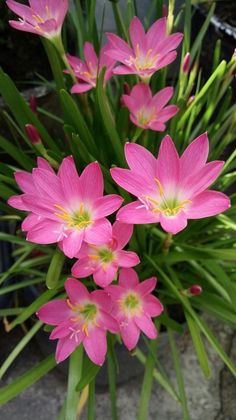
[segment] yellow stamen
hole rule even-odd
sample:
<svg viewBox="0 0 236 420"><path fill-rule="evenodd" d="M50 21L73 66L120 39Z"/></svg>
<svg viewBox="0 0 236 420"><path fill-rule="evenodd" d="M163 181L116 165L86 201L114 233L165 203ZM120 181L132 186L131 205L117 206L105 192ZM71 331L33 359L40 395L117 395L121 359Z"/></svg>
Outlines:
<svg viewBox="0 0 236 420"><path fill-rule="evenodd" d="M32 16L35 20L37 23L44 23L44 20L38 15L32 15Z"/></svg>
<svg viewBox="0 0 236 420"><path fill-rule="evenodd" d="M48 5L46 5L45 8L47 17L49 18L47 19L51 19L51 13Z"/></svg>
<svg viewBox="0 0 236 420"><path fill-rule="evenodd" d="M99 260L101 258L97 255L94 255L90 254L87 256L91 259L95 260Z"/></svg>
<svg viewBox="0 0 236 420"><path fill-rule="evenodd" d="M54 214L61 219L67 222L67 227L70 228L75 228L79 229L79 230L87 227L88 226L94 222L90 221L92 220L83 220L84 217L86 219L86 216L89 217L83 213L85 213L84 205L85 204L81 203L79 209L80 210L73 215L69 214L68 211L61 206L57 204L54 204L54 207L58 209L62 213L55 212ZM81 221L78 219L82 219Z"/></svg>
<svg viewBox="0 0 236 420"><path fill-rule="evenodd" d="M82 327L82 332L86 332L85 333L88 338L89 334L88 331L88 327L86 323L84 323Z"/></svg>
<svg viewBox="0 0 236 420"><path fill-rule="evenodd" d="M161 182L156 178L154 178L155 181L158 187L160 195L163 196L164 196L164 192Z"/></svg>

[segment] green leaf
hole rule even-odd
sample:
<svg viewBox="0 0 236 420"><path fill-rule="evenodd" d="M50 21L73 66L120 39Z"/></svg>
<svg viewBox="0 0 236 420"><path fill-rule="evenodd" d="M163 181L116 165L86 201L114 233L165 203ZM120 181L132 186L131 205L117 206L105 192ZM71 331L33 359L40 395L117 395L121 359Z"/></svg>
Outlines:
<svg viewBox="0 0 236 420"><path fill-rule="evenodd" d="M22 167L28 171L31 171L33 167L35 164L34 160L28 157L26 153L25 153L17 147L13 145L11 141L6 140L4 137L0 136L0 147L10 156Z"/></svg>
<svg viewBox="0 0 236 420"><path fill-rule="evenodd" d="M36 382L42 377L56 366L55 357L53 353L37 365L21 376L8 385L0 389L0 405L6 404L7 402L11 400L23 391L32 385Z"/></svg>
<svg viewBox="0 0 236 420"><path fill-rule="evenodd" d="M81 376L81 378L76 387L77 392L78 391L82 391L86 386L90 384L90 383L96 376L101 368L102 367L91 362L91 360L86 356L84 356L83 365L83 370Z"/></svg>
<svg viewBox="0 0 236 420"><path fill-rule="evenodd" d="M54 289L58 284L63 266L65 261L65 255L61 252L59 248L56 248L56 249L50 263L48 271L46 277L46 284L49 290L50 289Z"/></svg>
<svg viewBox="0 0 236 420"><path fill-rule="evenodd" d="M31 123L37 128L44 143L57 152L60 153L60 151L54 141L50 136L35 114L31 110L29 106L23 98L13 82L3 71L4 70L0 69L0 92L5 102L11 111L14 117L21 128L24 132L25 125Z"/></svg>
<svg viewBox="0 0 236 420"><path fill-rule="evenodd" d="M199 362L199 363L204 374L207 378L210 378L211 374L210 368L209 366L208 359L203 342L201 336L199 328L196 324L193 319L188 313L189 312L185 311L185 315L188 325L192 338L195 349Z"/></svg>
<svg viewBox="0 0 236 420"><path fill-rule="evenodd" d="M16 358L21 352L33 337L39 330L42 326L43 325L41 321L39 321L35 323L35 324L25 335L17 344L2 365L0 369L0 379L2 378L5 373L11 365Z"/></svg>

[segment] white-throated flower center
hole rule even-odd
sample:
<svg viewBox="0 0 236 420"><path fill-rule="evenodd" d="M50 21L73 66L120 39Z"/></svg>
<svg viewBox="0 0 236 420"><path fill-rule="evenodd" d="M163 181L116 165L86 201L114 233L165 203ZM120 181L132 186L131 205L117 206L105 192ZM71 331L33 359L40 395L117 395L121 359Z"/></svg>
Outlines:
<svg viewBox="0 0 236 420"><path fill-rule="evenodd" d="M134 292L129 292L129 293L123 296L119 301L120 308L122 309L122 312L124 312L126 316L132 316L139 315L142 310L142 307L140 297Z"/></svg>
<svg viewBox="0 0 236 420"><path fill-rule="evenodd" d="M148 70L153 68L154 67L159 56L159 54L153 55L152 54L153 49L149 49L146 54L143 54L140 49L140 45L138 44L137 43L135 50L136 57L130 57L130 59L126 62L130 65L134 65L137 70Z"/></svg>
<svg viewBox="0 0 236 420"><path fill-rule="evenodd" d="M55 212L54 214L61 219L66 222L67 226L68 229L73 228L75 228L79 230L84 229L93 223L92 219L91 221L91 216L88 210L86 210L83 203L81 203L79 210L69 213L68 211L59 205L55 204L54 207L60 212Z"/></svg>
<svg viewBox="0 0 236 420"><path fill-rule="evenodd" d="M147 196L141 197L141 200L144 204L146 208L156 214L162 214L168 217L172 217L175 216L181 211L185 209L186 205L191 204L191 200L185 200L181 201L179 200L175 197L171 198L167 198L165 197L165 193L162 185L160 181L156 178L155 177L155 182L157 185L158 190L160 198L157 199L153 197L149 196Z"/></svg>
<svg viewBox="0 0 236 420"><path fill-rule="evenodd" d="M96 262L100 262L102 265L104 270L106 270L107 264L115 260L115 255L113 251L109 248L108 247L104 247L98 248L100 247L90 245L90 246L95 252L88 255L90 259Z"/></svg>
<svg viewBox="0 0 236 420"><path fill-rule="evenodd" d="M156 120L156 115L155 108L147 109L149 108L142 107L137 113L136 117L138 122L140 125L144 125L148 124L153 121Z"/></svg>
<svg viewBox="0 0 236 420"><path fill-rule="evenodd" d="M77 322L81 322L81 331L85 333L88 337L89 335L88 327L91 325L94 326L94 325L98 325L96 321L98 314L98 310L97 306L93 303L87 303L83 305L77 304L72 304L69 299L67 299L67 303L70 308L74 313L75 311L75 317L71 318L72 321ZM80 330L76 331L80 333Z"/></svg>

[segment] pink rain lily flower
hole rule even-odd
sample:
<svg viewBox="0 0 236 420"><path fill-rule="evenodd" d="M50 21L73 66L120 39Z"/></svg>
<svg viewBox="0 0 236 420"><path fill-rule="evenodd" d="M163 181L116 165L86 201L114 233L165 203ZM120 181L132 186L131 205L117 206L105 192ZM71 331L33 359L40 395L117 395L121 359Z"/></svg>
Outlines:
<svg viewBox="0 0 236 420"><path fill-rule="evenodd" d="M51 39L59 36L61 32L62 25L64 21L68 8L68 0L29 0L29 6L24 5L17 2L13 0L7 0L6 3L8 5L9 9L19 16L19 21L10 20L9 22L12 27L19 30L32 33Z"/></svg>
<svg viewBox="0 0 236 420"><path fill-rule="evenodd" d="M115 68L113 72L120 75L132 74L136 74L147 82L153 74L158 70L166 66L175 60L177 54L175 50L180 43L183 37L182 33L176 33L171 35L167 35L167 21L165 17L158 20L154 23L146 33L145 32L142 24L138 18L134 17L131 22L129 32L132 46L129 46L123 39L112 33L108 33L107 35L109 42L110 48L107 52L109 56L123 64Z"/></svg>
<svg viewBox="0 0 236 420"><path fill-rule="evenodd" d="M112 300L114 305L112 311L112 315L118 322L122 339L126 347L131 350L136 346L140 336L140 332L143 332L149 338L154 340L157 336L157 331L151 319L151 317L159 316L163 311L163 307L160 301L153 295L151 293L155 288L157 281L155 277L150 278L144 281L140 282L136 273L132 268L123 268L120 273L118 285L109 285L106 289Z"/></svg>
<svg viewBox="0 0 236 420"><path fill-rule="evenodd" d="M152 98L152 92L150 88L146 83L140 83L135 85L129 95L123 95L122 100L123 104L128 108L131 114L130 118L133 123L139 127L146 129L150 129L156 131L164 131L166 128L165 122L171 118L178 112L179 108L174 105L165 106L170 99L173 95L173 87L167 87L161 90L155 95Z"/></svg>
<svg viewBox="0 0 236 420"><path fill-rule="evenodd" d="M159 222L165 231L174 234L184 229L187 225L187 219L198 219L216 215L224 211L230 207L230 200L225 194L207 189L218 177L224 162L218 161L206 163L209 151L209 145L207 133L201 135L191 143L180 158L174 144L169 136L165 136L162 141L157 159L147 150L143 147L135 144L125 144L125 154L130 170L118 168L111 169L112 177L119 185L137 197L138 201L133 202L123 207L117 214L117 220L126 223L138 224L155 223Z"/></svg>
<svg viewBox="0 0 236 420"><path fill-rule="evenodd" d="M38 168L33 169L32 174L24 171L15 173L15 177L18 184L23 191L23 195L11 197L8 202L12 207L31 212L24 221L22 226L22 230L27 231L27 240L35 243L44 244L59 243L61 250L70 258L75 257L79 251L83 241L95 244L103 244L110 239L112 227L110 223L105 217L117 210L120 206L123 200L119 195L109 195L103 196L104 185L102 172L98 163L94 162L88 165L79 177L72 157L68 156L62 162L56 175L53 170L47 162L41 158L38 159Z"/></svg>
<svg viewBox="0 0 236 420"><path fill-rule="evenodd" d="M104 77L105 82L109 80L113 74L112 71L116 61L112 58L105 54L109 46L104 46L101 50L99 58L96 54L93 46L90 42L86 42L84 46L84 53L85 61L81 60L81 59L71 55L67 54L68 61L74 72L75 77L78 79L78 83L73 86L71 90L72 93L82 93L90 90L96 87L98 77L103 67L106 67L105 78ZM64 72L68 72L67 70Z"/></svg>
<svg viewBox="0 0 236 420"><path fill-rule="evenodd" d="M106 330L116 334L119 330L117 322L111 315L112 303L107 293L101 290L97 290L90 293L82 283L72 278L68 278L65 283L65 287L68 297L66 300L54 300L42 306L37 313L38 318L45 323L56 327L50 335L50 340L58 339L56 354L56 360L58 364L64 360L82 343L87 354L94 364L101 365L104 363L105 357L107 351Z"/></svg>
<svg viewBox="0 0 236 420"><path fill-rule="evenodd" d="M112 228L110 239L102 245L95 245L84 243L81 248L77 256L79 259L72 268L72 276L79 278L83 278L93 274L94 282L101 287L106 287L114 280L119 267L132 267L140 263L138 255L135 252L123 250L124 246L128 243L132 235L133 230L133 226L125 224L119 222L115 222Z"/></svg>

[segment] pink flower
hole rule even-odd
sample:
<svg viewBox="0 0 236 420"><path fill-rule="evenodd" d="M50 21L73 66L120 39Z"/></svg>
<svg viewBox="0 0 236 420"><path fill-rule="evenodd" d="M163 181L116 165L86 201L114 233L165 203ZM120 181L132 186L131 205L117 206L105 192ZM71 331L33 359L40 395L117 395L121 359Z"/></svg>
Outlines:
<svg viewBox="0 0 236 420"><path fill-rule="evenodd" d="M68 9L68 0L29 0L30 6L23 5L13 0L7 0L6 2L10 10L11 10L19 16L19 20L15 21L11 20L9 22L12 27L19 30L36 34L50 39L59 36L61 32L61 28Z"/></svg>
<svg viewBox="0 0 236 420"><path fill-rule="evenodd" d="M56 354L56 360L58 364L64 360L82 343L87 354L93 363L100 365L104 364L105 356L107 351L106 332L107 330L113 333L117 333L119 329L117 323L111 315L112 302L108 295L104 291L98 290L89 293L85 286L78 281L72 278L68 278L65 283L65 288L69 298L65 300L54 300L42 306L37 313L38 318L46 324L57 326L50 335L50 340L58 339Z"/></svg>
<svg viewBox="0 0 236 420"><path fill-rule="evenodd" d="M167 25L166 18L161 18L154 23L146 33L139 19L135 16L131 22L129 32L132 46L129 46L126 42L116 35L112 33L108 33L107 35L109 42L110 48L107 52L109 56L123 64L114 69L114 74L124 75L125 74L136 74L145 80L149 80L152 75L158 70L166 66L175 60L177 54L175 50L182 40L183 35L181 33L177 33L167 36Z"/></svg>
<svg viewBox="0 0 236 420"><path fill-rule="evenodd" d="M107 287L106 290L112 299L114 306L112 310L112 314L119 324L121 337L126 347L131 350L136 346L141 332L148 336L148 338L153 339L157 338L157 332L155 326L150 318L158 316L163 312L163 307L160 301L150 293L155 289L156 284L156 280L155 276L144 281L140 282L136 273L132 268L123 268L120 273L118 285L112 285Z"/></svg>
<svg viewBox="0 0 236 420"><path fill-rule="evenodd" d="M123 250L124 246L128 243L132 235L133 230L133 226L124 224L119 222L115 222L112 228L111 236L108 241L101 245L83 244L77 256L79 259L72 268L72 276L79 278L83 278L93 274L93 277L96 284L102 287L108 286L115 278L119 267L132 267L140 263L140 261L137 254L133 252Z"/></svg>
<svg viewBox="0 0 236 420"><path fill-rule="evenodd" d="M165 231L174 234L184 229L187 225L187 219L199 219L219 214L230 207L229 198L222 192L206 190L217 178L223 165L224 161L215 161L206 163L209 150L209 145L207 133L201 135L191 143L180 158L174 144L169 136L165 136L162 141L157 159L147 150L143 147L135 144L125 144L125 154L130 170L118 168L111 169L112 178L122 187L134 195L138 197L138 201L133 202L123 207L117 214L117 220L126 223L138 224L155 223L159 222Z"/></svg>
<svg viewBox="0 0 236 420"><path fill-rule="evenodd" d="M109 215L118 209L123 201L121 197L117 195L111 195L103 196L103 192L104 186L102 173L98 163L96 162L89 164L79 177L72 157L67 157L62 162L56 175L48 163L43 158L38 158L38 167L33 170L32 174L22 171L15 174L16 181L25 194L18 196L11 197L8 202L11 206L21 210L31 211L31 214L23 221L22 230L27 231L27 240L35 243L44 244L59 243L60 247L67 256L71 258L76 256L80 248L83 241L95 244L104 244L111 236L111 224L105 217Z"/></svg>
<svg viewBox="0 0 236 420"><path fill-rule="evenodd" d="M172 96L173 94L173 87L167 87L161 90L155 95L152 98L152 93L150 87L143 83L139 83L133 87L130 95L123 95L122 98L124 105L128 108L131 113L130 118L133 123L138 126L145 129L151 129L157 131L163 131L166 129L166 125L164 123L174 116L178 111L178 107L174 105L165 106Z"/></svg>
<svg viewBox="0 0 236 420"><path fill-rule="evenodd" d="M96 87L98 77L103 67L106 67L105 77L104 80L106 81L110 79L112 75L112 70L114 66L116 61L112 58L109 57L106 53L108 47L106 46L102 48L98 59L93 46L90 42L86 42L84 46L84 50L85 62L78 58L67 54L68 61L72 68L74 72L75 77L78 79L79 83L74 85L71 90L72 93L82 93L87 91ZM68 72L67 70L64 72Z"/></svg>

